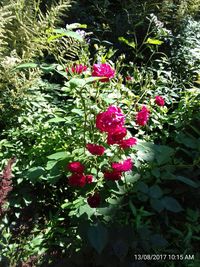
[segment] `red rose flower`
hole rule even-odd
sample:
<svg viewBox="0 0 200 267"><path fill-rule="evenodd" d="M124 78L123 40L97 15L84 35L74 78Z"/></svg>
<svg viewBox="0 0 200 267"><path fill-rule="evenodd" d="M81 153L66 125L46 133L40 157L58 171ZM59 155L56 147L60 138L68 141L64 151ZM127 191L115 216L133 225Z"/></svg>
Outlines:
<svg viewBox="0 0 200 267"><path fill-rule="evenodd" d="M122 175L121 172L119 172L114 170L112 171L108 171L104 173L104 178L107 180L111 180L115 181L116 180L120 180Z"/></svg>
<svg viewBox="0 0 200 267"><path fill-rule="evenodd" d="M84 164L83 166L80 162L76 161L78 162L72 162L67 165L67 169L72 172L77 173L83 173L84 169Z"/></svg>
<svg viewBox="0 0 200 267"><path fill-rule="evenodd" d="M165 104L165 99L164 101L163 97L159 96L156 96L155 99L155 103L159 106L164 106Z"/></svg>
<svg viewBox="0 0 200 267"><path fill-rule="evenodd" d="M142 126L146 125L149 119L149 114L150 112L144 105L141 110L141 111L138 112L136 116L136 122L138 125Z"/></svg>
<svg viewBox="0 0 200 267"><path fill-rule="evenodd" d="M137 144L137 139L133 137L130 138L125 140L123 140L119 142L119 146L123 149L126 149L132 147L132 146Z"/></svg>
<svg viewBox="0 0 200 267"><path fill-rule="evenodd" d="M124 125L125 117L120 108L114 106L110 106L106 111L98 114L96 118L96 127L102 132L110 132L117 128L121 127Z"/></svg>
<svg viewBox="0 0 200 267"><path fill-rule="evenodd" d="M130 159L128 159L120 163L112 163L112 167L114 171L119 172L123 172L130 171L132 169L133 165L132 160Z"/></svg>
<svg viewBox="0 0 200 267"><path fill-rule="evenodd" d="M101 198L99 193L97 192L96 191L93 195L89 195L88 199L87 200L88 204L91 208L95 208L99 206L101 201Z"/></svg>
<svg viewBox="0 0 200 267"><path fill-rule="evenodd" d="M80 74L87 70L87 66L80 64L78 64L73 66L72 65L71 70L72 72L78 74ZM67 67L66 71L68 72L69 70Z"/></svg>
<svg viewBox="0 0 200 267"><path fill-rule="evenodd" d="M110 145L119 143L122 139L126 136L127 132L126 128L122 127L118 128L113 131L108 133L107 141L107 145L108 144Z"/></svg>
<svg viewBox="0 0 200 267"><path fill-rule="evenodd" d="M111 77L112 79L115 75L115 71L109 64L105 63L101 64L94 64L93 67L92 76L95 77L107 77L100 80L102 82L108 82Z"/></svg>
<svg viewBox="0 0 200 267"><path fill-rule="evenodd" d="M105 150L105 148L103 146L94 144L87 144L86 147L91 154L100 156L104 154Z"/></svg>
<svg viewBox="0 0 200 267"><path fill-rule="evenodd" d="M69 185L74 186L80 187L84 187L86 183L86 176L82 173L74 173L76 174L72 174L69 178Z"/></svg>
<svg viewBox="0 0 200 267"><path fill-rule="evenodd" d="M85 176L86 178L86 182L89 184L93 182L93 176L91 175L87 175Z"/></svg>

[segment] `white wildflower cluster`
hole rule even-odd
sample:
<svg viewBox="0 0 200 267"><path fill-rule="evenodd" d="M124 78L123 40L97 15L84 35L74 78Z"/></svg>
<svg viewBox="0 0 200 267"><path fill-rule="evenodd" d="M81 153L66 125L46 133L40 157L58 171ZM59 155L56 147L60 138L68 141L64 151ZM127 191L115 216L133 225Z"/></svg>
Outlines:
<svg viewBox="0 0 200 267"><path fill-rule="evenodd" d="M151 22L153 22L154 25L156 29L156 33L161 36L172 36L172 31L167 29L167 28L164 27L164 23L159 20L155 14L151 13L150 16L150 18L149 18Z"/></svg>

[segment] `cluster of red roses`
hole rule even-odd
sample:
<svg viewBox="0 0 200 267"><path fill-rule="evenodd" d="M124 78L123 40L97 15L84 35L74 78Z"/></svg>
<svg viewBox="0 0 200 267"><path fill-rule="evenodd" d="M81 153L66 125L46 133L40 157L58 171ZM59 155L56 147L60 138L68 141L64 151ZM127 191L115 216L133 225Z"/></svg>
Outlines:
<svg viewBox="0 0 200 267"><path fill-rule="evenodd" d="M111 106L105 111L98 114L96 118L96 126L101 132L105 132L107 135L107 145L118 145L118 147L125 150L131 147L137 143L137 139L133 137L125 139L127 134L127 130L125 127L125 117L119 107ZM68 164L68 170L72 172L72 174L69 178L69 185L74 186L82 187L92 182L94 177L91 175L85 175L84 172L85 167L79 162L72 162ZM104 173L104 178L107 180L120 180L123 172L126 172L131 170L133 166L133 161L129 158L120 163L114 162L111 165L110 170L106 170ZM115 70L111 68L109 64L106 63L102 64L93 64L92 77L102 77L101 82L108 82L111 77L112 79L115 75ZM140 111L136 115L136 124L142 126L146 125L149 119L150 113L147 107L143 105ZM105 152L105 147L101 145L88 143L86 146L87 150L93 155L98 156L102 156ZM98 192L93 193L95 194L89 196L87 200L89 205L92 207L97 207L100 203L100 196ZM72 73L80 74L87 70L87 66L81 64L71 67ZM160 106L163 106L165 103L164 99L160 96L155 96L155 103ZM66 71L70 71L67 68Z"/></svg>
<svg viewBox="0 0 200 267"><path fill-rule="evenodd" d="M114 106L110 106L106 111L98 114L96 118L96 126L101 132L105 132L107 135L107 144L111 145L116 144L122 149L126 149L131 147L137 143L136 139L132 137L127 139L124 139L127 133L127 131L124 125L125 123L125 117L120 108ZM73 173L69 178L69 184L73 186L77 186L82 187L86 185L87 183L91 183L93 179L92 175L84 175L84 166L79 162L72 162L67 165L68 170ZM104 178L107 180L117 180L121 179L123 173L131 170L133 166L132 160L130 158L118 163L114 161L111 165L111 169L104 172ZM86 147L92 155L101 156L105 153L105 147L101 145L95 144L87 144ZM97 207L100 203L100 196L98 192L93 193L95 194L89 196L87 200L89 205L92 207Z"/></svg>
<svg viewBox="0 0 200 267"><path fill-rule="evenodd" d="M115 71L110 65L106 63L101 63L103 64L94 64L92 68L92 76L95 77L103 77L103 78L99 80L102 82L107 82L112 78L115 76ZM76 64L76 65L71 67L71 72L75 74L80 74L86 71L87 70L87 66L80 64ZM69 72L69 70L67 67L66 71Z"/></svg>

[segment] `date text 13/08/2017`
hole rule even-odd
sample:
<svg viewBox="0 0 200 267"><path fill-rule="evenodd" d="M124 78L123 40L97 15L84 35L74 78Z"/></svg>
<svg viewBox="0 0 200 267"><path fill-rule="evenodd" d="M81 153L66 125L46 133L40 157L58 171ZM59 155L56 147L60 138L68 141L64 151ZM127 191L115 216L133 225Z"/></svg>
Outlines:
<svg viewBox="0 0 200 267"><path fill-rule="evenodd" d="M138 261L141 260L145 261L146 260L162 261L169 260L173 261L174 260L178 261L179 260L194 260L194 254L185 255L181 254L134 254L134 259Z"/></svg>

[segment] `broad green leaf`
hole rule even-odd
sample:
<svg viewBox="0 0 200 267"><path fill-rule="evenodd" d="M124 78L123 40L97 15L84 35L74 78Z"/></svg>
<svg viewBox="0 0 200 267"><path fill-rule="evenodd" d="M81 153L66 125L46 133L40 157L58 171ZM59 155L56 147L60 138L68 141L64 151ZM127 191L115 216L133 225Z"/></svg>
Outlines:
<svg viewBox="0 0 200 267"><path fill-rule="evenodd" d="M96 223L98 224L92 225L90 226L87 233L88 237L88 239L93 248L100 254L102 252L106 245L108 241L108 232L106 228L100 223Z"/></svg>
<svg viewBox="0 0 200 267"><path fill-rule="evenodd" d="M148 194L148 190L149 190L148 186L143 182L139 182L136 187L138 188L136 189L143 193Z"/></svg>
<svg viewBox="0 0 200 267"><path fill-rule="evenodd" d="M55 29L54 28L53 33L56 33L55 37L54 35L53 35L48 38L48 42L51 42L53 40L64 36L71 37L80 41L83 41L83 39L81 35L73 31L62 29Z"/></svg>
<svg viewBox="0 0 200 267"><path fill-rule="evenodd" d="M23 63L25 64L21 64L14 68L17 69L22 69L31 68L35 68L39 66L37 63Z"/></svg>
<svg viewBox="0 0 200 267"><path fill-rule="evenodd" d="M148 38L146 42L144 43L156 45L160 45L164 42L157 39Z"/></svg>
<svg viewBox="0 0 200 267"><path fill-rule="evenodd" d="M161 189L158 185L154 185L150 187L148 192L149 196L153 198L157 198L157 199L161 197L163 194Z"/></svg>
<svg viewBox="0 0 200 267"><path fill-rule="evenodd" d="M172 197L167 197L167 196L161 199L161 200L164 207L168 210L177 213L175 212L179 212L183 210L183 209L176 199L175 199Z"/></svg>
<svg viewBox="0 0 200 267"><path fill-rule="evenodd" d="M63 152L58 152L50 155L46 157L49 159L54 160L59 160L64 159L69 157L70 153L65 151L61 151Z"/></svg>
<svg viewBox="0 0 200 267"><path fill-rule="evenodd" d="M118 39L119 41L124 43L129 46L133 48L136 48L136 43L134 41L130 41L126 39L123 37L119 37Z"/></svg>
<svg viewBox="0 0 200 267"><path fill-rule="evenodd" d="M38 167L34 167L29 169L27 172L26 176L30 181L34 183L38 181L38 177L39 179L45 172L44 168L43 168L39 166Z"/></svg>
<svg viewBox="0 0 200 267"><path fill-rule="evenodd" d="M51 119L46 122L52 123L56 123L63 122L67 121L63 118L59 117L55 117Z"/></svg>
<svg viewBox="0 0 200 267"><path fill-rule="evenodd" d="M158 212L161 212L164 208L164 206L161 200L159 199L153 199L153 197L150 201L151 207Z"/></svg>

